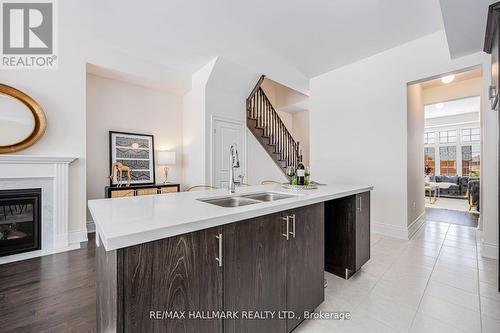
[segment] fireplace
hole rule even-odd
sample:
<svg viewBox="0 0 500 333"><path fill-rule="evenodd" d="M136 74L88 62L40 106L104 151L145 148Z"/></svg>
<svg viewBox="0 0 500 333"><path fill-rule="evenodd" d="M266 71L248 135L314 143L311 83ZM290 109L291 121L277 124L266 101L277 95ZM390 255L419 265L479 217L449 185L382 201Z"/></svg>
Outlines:
<svg viewBox="0 0 500 333"><path fill-rule="evenodd" d="M41 188L33 189L0 190L0 257L15 254L31 251L41 250Z"/></svg>

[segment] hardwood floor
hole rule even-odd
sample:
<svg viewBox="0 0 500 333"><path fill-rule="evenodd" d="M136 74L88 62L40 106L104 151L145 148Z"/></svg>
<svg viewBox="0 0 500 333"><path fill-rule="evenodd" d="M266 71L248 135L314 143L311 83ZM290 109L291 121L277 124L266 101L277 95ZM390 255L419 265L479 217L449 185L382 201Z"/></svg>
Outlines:
<svg viewBox="0 0 500 333"><path fill-rule="evenodd" d="M61 332L76 333L91 333L96 332L95 242L93 233L89 238L89 242L82 244L82 249L22 261L10 264L0 265L0 332L5 333L15 332L20 333L57 333Z"/></svg>

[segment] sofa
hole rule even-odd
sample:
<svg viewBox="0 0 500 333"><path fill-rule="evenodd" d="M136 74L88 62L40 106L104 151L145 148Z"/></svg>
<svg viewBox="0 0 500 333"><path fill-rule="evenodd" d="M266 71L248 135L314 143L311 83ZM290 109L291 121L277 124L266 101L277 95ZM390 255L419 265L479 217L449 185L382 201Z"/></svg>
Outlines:
<svg viewBox="0 0 500 333"><path fill-rule="evenodd" d="M439 186L440 190L440 196L443 197L456 198L460 198L464 199L467 198L467 194L469 179L469 177L465 176L456 176L434 175L430 175L430 183L435 183ZM428 191L426 191L426 195L429 195Z"/></svg>

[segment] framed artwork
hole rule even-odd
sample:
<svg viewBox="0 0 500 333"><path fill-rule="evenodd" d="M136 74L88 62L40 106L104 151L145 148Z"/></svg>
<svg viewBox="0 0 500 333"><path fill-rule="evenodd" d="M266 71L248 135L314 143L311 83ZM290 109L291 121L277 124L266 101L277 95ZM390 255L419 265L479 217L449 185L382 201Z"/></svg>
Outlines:
<svg viewBox="0 0 500 333"><path fill-rule="evenodd" d="M130 168L131 181L130 185L139 184L155 184L154 140L153 135L110 131L109 134L110 156L110 174L113 174L113 178L110 178L110 186L114 186L118 185L117 173L111 170L113 163L119 162ZM124 172L122 181L126 184L127 180Z"/></svg>

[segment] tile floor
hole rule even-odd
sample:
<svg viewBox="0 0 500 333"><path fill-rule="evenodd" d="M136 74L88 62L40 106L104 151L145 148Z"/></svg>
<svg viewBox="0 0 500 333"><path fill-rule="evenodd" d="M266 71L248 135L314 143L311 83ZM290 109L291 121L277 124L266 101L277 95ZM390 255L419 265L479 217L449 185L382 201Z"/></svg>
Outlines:
<svg viewBox="0 0 500 333"><path fill-rule="evenodd" d="M365 332L444 332L448 333L461 332L500 332L500 295L497 291L498 271L498 261L480 257L476 229L447 223L427 222L419 231L412 240L408 241L372 234L372 258L360 271L347 281L325 272L328 285L325 294L325 301L316 311L351 311L352 320L310 320L305 322L293 332L300 333Z"/></svg>

